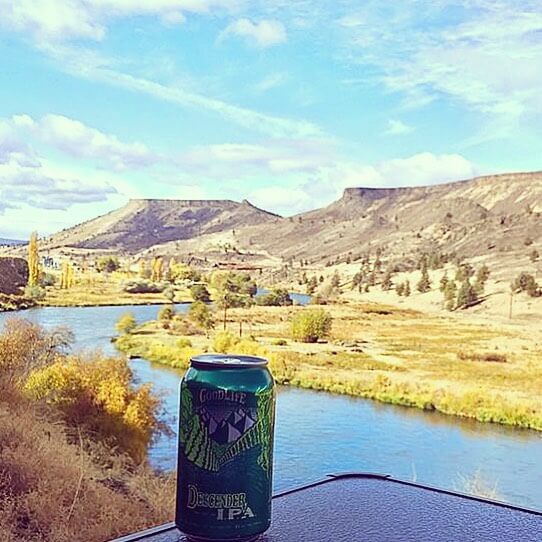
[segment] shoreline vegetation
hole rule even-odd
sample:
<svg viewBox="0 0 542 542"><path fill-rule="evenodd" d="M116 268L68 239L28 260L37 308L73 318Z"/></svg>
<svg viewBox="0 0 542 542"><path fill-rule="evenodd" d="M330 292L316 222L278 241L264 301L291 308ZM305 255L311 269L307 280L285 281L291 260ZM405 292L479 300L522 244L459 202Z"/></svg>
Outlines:
<svg viewBox="0 0 542 542"><path fill-rule="evenodd" d="M259 355L269 358L271 371L279 384L348 395L488 422L542 431L542 368L539 345L526 334L512 326L464 323L455 318L429 315L412 310L371 303L328 304L323 309L333 318L333 329L328 340L314 343L304 343L291 339L291 321L299 312L315 310L311 307L256 307L230 310L227 325L230 332L216 332L209 338L192 328L187 335L183 325L171 325L160 320L148 322L115 339L116 347L130 357L141 357L155 363L186 370L191 356L206 351ZM239 329L244 329L244 336L239 338Z"/></svg>

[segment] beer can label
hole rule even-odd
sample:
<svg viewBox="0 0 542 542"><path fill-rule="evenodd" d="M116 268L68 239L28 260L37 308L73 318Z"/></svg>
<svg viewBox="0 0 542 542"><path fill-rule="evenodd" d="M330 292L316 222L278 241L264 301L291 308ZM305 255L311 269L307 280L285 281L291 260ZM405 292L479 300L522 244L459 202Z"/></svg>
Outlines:
<svg viewBox="0 0 542 542"><path fill-rule="evenodd" d="M238 390L210 387L194 382L183 382L181 389L179 475L178 515L182 530L203 537L232 540L264 531L270 523L272 483L272 450L274 407L273 388L254 393Z"/></svg>

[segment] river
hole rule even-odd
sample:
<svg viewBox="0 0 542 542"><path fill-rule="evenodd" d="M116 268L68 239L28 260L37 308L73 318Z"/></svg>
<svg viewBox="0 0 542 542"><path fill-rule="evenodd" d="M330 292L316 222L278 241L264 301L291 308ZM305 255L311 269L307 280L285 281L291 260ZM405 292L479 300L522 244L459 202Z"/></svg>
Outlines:
<svg viewBox="0 0 542 542"><path fill-rule="evenodd" d="M376 472L451 489L464 490L464 480L477 476L489 486L496 487L498 499L542 510L542 435L537 432L460 419L435 413L383 404L373 401L313 391L281 387L278 393L275 462L275 490L281 490L318 479L329 473L352 471ZM122 307L40 308L21 312L17 316L28 318L50 328L61 325L68 326L75 332L76 348L100 349L106 353L116 352L109 339L115 334L114 325L122 313L131 311L139 322L155 318L160 305ZM175 429L177 421L177 391L182 372L166 367L152 364L145 360L132 360L132 368L138 382L151 382L164 399L166 421ZM160 437L149 452L153 466L166 469L175 468L175 437ZM14 314L0 312L0 324ZM176 310L187 311L188 304L179 304Z"/></svg>

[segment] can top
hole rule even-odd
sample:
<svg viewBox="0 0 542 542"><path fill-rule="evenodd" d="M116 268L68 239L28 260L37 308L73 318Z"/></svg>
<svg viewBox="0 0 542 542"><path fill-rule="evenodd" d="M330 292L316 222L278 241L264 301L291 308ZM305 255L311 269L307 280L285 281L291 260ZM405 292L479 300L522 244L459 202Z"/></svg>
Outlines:
<svg viewBox="0 0 542 542"><path fill-rule="evenodd" d="M195 356L191 358L191 366L198 368L209 369L228 369L265 367L269 362L264 358L254 356L240 355L232 355L214 353L210 354L204 354Z"/></svg>

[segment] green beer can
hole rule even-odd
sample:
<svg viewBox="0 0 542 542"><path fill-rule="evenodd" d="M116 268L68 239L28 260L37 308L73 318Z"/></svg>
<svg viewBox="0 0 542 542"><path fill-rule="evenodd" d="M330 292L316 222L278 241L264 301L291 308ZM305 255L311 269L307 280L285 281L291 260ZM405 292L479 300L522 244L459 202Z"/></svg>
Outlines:
<svg viewBox="0 0 542 542"><path fill-rule="evenodd" d="M271 518L273 439L275 403L274 381L267 367L267 360L251 356L211 354L192 357L190 367L181 381L180 400L178 467L176 524L189 538L198 541L251 541L270 527Z"/></svg>

